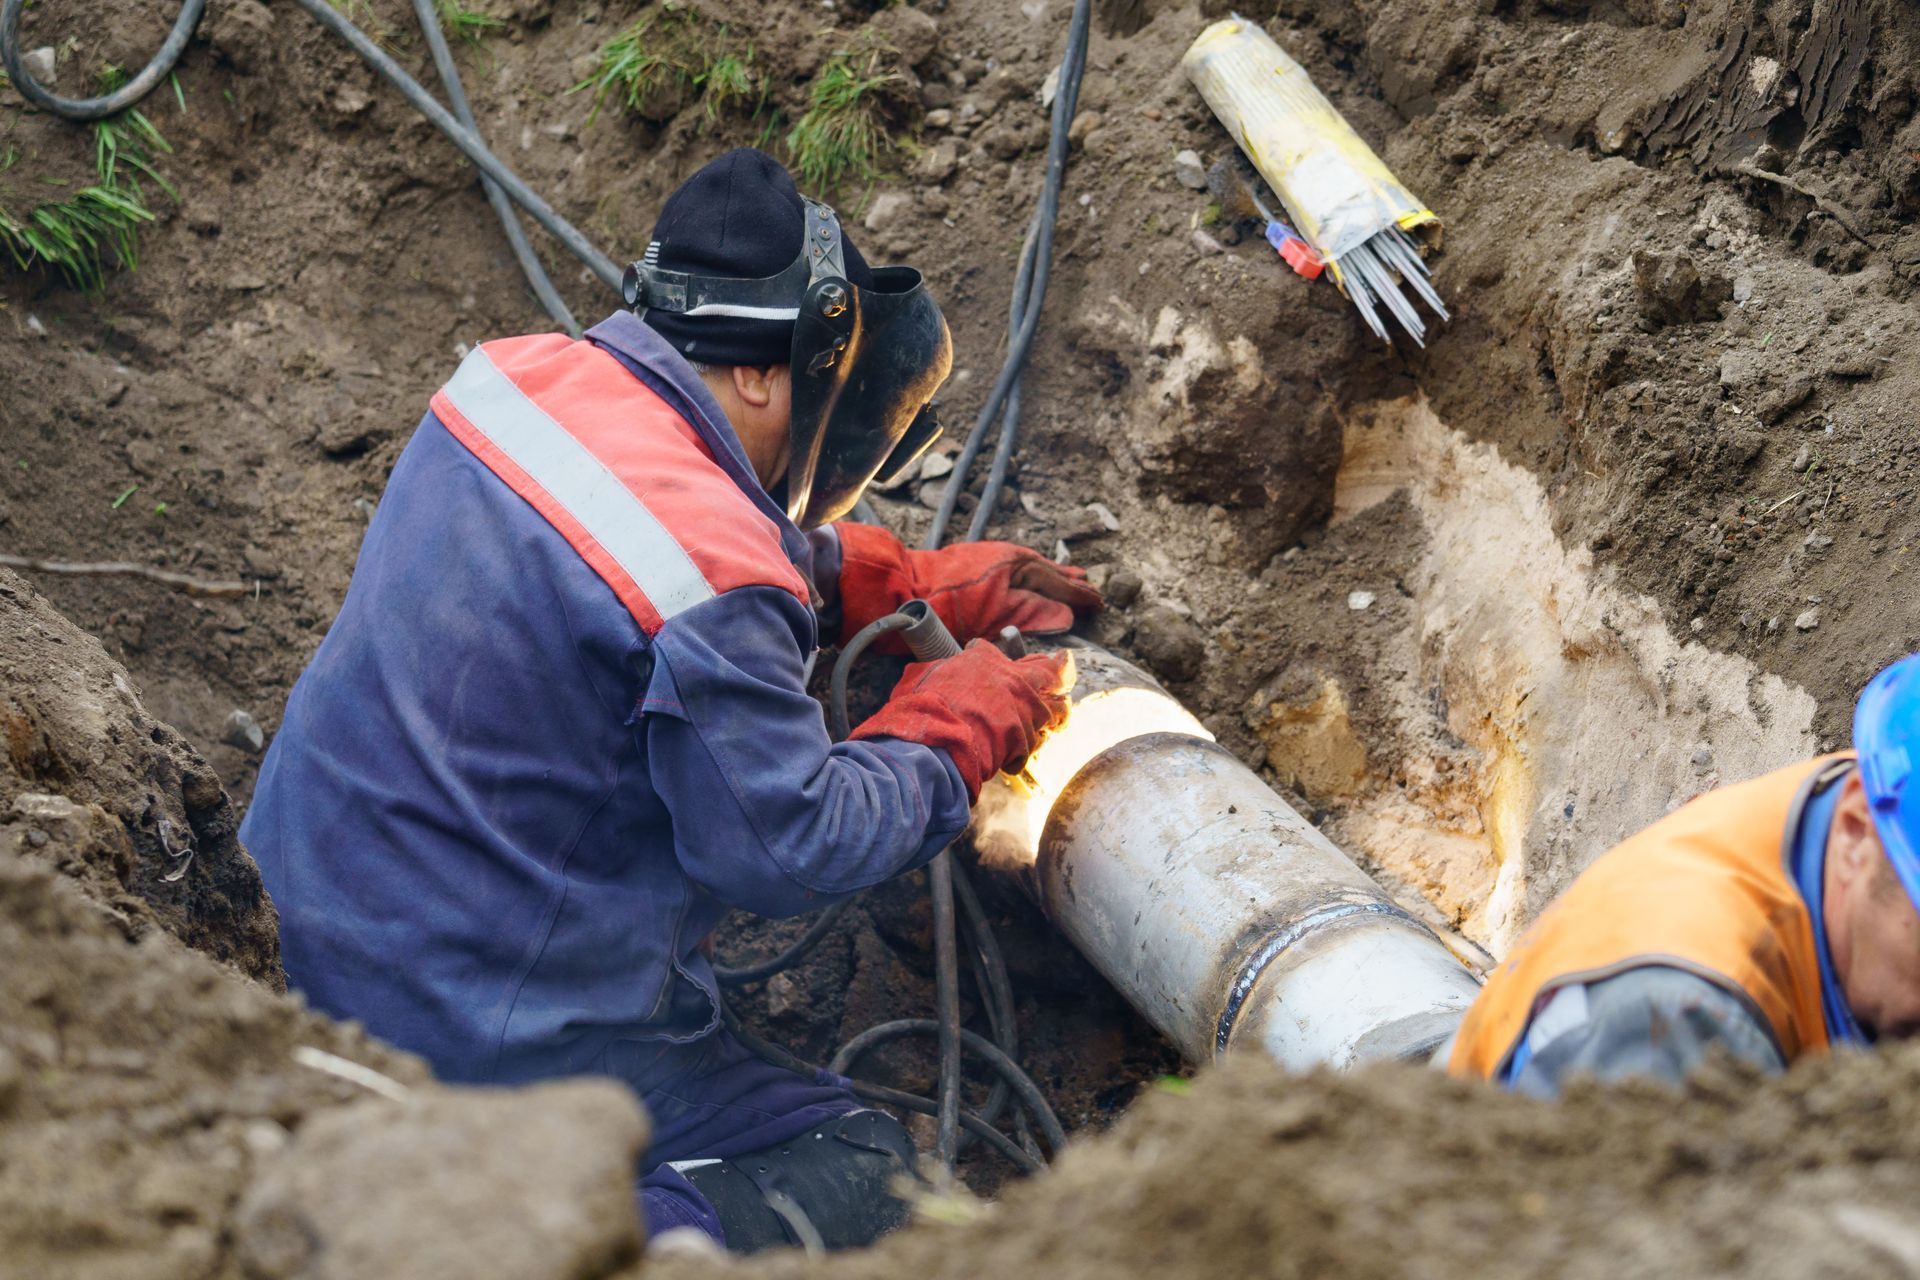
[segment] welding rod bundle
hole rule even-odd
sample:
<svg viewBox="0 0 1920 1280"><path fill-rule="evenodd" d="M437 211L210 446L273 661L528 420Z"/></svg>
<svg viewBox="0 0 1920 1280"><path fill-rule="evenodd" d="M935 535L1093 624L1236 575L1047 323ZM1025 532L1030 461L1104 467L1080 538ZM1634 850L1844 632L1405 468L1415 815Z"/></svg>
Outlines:
<svg viewBox="0 0 1920 1280"><path fill-rule="evenodd" d="M1206 28L1183 57L1182 67L1225 127L1280 198L1294 224L1375 334L1388 340L1383 310L1423 347L1426 323L1399 286L1402 281L1444 321L1449 316L1422 260L1420 238L1435 239L1439 231L1438 218L1399 181L1290 56L1258 25L1236 15Z"/></svg>

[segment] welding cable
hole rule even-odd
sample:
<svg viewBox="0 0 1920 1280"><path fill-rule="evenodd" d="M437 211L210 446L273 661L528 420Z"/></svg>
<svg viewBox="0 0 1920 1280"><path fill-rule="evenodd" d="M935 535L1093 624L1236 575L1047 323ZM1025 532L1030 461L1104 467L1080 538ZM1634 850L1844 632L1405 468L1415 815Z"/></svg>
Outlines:
<svg viewBox="0 0 1920 1280"><path fill-rule="evenodd" d="M745 1027L731 1007L723 1004L721 1010L723 1020L731 1033L754 1053L783 1068L811 1078L820 1069L781 1046L757 1035ZM1025 1173L1038 1173L1045 1169L1044 1161L1022 1149L974 1112L962 1109L959 1122L970 1134L983 1140ZM861 1080L843 1077L856 1096L932 1116L939 1107L933 1099Z"/></svg>
<svg viewBox="0 0 1920 1280"><path fill-rule="evenodd" d="M293 0L311 17L347 42L377 72L460 149L484 173L493 178L508 196L558 239L616 294L622 289L622 271L587 240L585 236L493 155L478 135L459 122L360 29L330 6L327 0Z"/></svg>
<svg viewBox="0 0 1920 1280"><path fill-rule="evenodd" d="M5 0L0 3L0 62L14 86L28 102L62 118L83 122L98 120L135 106L169 74L181 56L202 15L207 0L186 0L156 56L130 80L110 94L89 98L69 98L55 93L35 81L23 66L18 47L18 26L26 0Z"/></svg>
<svg viewBox="0 0 1920 1280"><path fill-rule="evenodd" d="M737 967L714 964L713 969L717 981L724 986L740 986L770 977L791 967L798 962L828 933L836 926L856 899L849 897L822 910L798 940L782 951L763 961Z"/></svg>
<svg viewBox="0 0 1920 1280"><path fill-rule="evenodd" d="M875 640L885 633L902 630L914 625L918 620L905 613L894 613L885 616L866 626L848 641L837 658L831 674L829 696L830 728L835 741L844 741L851 731L847 706L847 683L853 661Z"/></svg>
<svg viewBox="0 0 1920 1280"><path fill-rule="evenodd" d="M541 306L571 337L578 339L582 332L527 239L518 216L498 182L483 172L480 180L489 203L494 210L522 272ZM445 38L433 0L414 0L414 9L429 46L431 56L448 99L459 122L478 137L479 130L451 50Z"/></svg>
<svg viewBox="0 0 1920 1280"><path fill-rule="evenodd" d="M929 550L940 545L990 424L999 416L1024 368L1038 325L1051 266L1051 252L1070 141L1068 136L1082 81L1089 40L1091 0L1075 0L1053 105L1047 165L1038 209L1031 225L1032 254L1024 252L1013 292L1019 320L1010 327L1008 353L992 389L964 443L924 544ZM1002 443L995 453L1011 455L1014 418L1010 415L1002 424ZM980 507L990 512L998 493L991 480ZM998 469L1004 483L1004 465Z"/></svg>
<svg viewBox="0 0 1920 1280"><path fill-rule="evenodd" d="M578 230L491 153L479 136L453 116L362 31L324 0L294 0L309 16L348 43L377 72L466 155L482 173L493 179L511 200L541 224L617 294L622 288L622 271ZM0 64L26 99L58 115L80 121L96 119L130 107L154 87L170 71L203 12L205 0L188 0L156 58L122 89L99 99L71 99L52 94L26 74L17 49L17 26L24 0L0 0Z"/></svg>
<svg viewBox="0 0 1920 1280"><path fill-rule="evenodd" d="M943 1168L952 1171L958 1154L958 1121L962 1075L956 915L952 861L949 851L944 849L926 866L934 926L935 986L938 1039L938 1069L936 1153Z"/></svg>
<svg viewBox="0 0 1920 1280"><path fill-rule="evenodd" d="M966 1048L1002 1074L1037 1121L1048 1144L1056 1153L1065 1146L1065 1133L1057 1117L1031 1077L989 1040L963 1028L961 1039ZM939 1034L940 1024L934 1019L900 1019L873 1027L858 1035L841 1047L829 1064L828 1070L843 1076L864 1055L880 1045L908 1035Z"/></svg>

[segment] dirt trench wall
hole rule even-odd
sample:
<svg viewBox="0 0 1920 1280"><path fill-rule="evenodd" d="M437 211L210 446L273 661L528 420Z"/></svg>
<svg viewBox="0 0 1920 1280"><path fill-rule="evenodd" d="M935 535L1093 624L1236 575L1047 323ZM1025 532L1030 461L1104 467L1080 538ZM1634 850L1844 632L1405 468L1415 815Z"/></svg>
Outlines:
<svg viewBox="0 0 1920 1280"><path fill-rule="evenodd" d="M576 1082L519 1093L449 1089L433 1084L424 1065L281 995L275 920L251 860L232 835L231 804L203 760L145 710L124 669L13 574L0 569L0 805L0 1132L0 1277L329 1280L385 1275L592 1278L633 1259L639 1246L630 1172L646 1130L632 1095L610 1083ZM197 867L181 881L164 879L190 853ZM167 849L160 845L160 822L176 825Z"/></svg>

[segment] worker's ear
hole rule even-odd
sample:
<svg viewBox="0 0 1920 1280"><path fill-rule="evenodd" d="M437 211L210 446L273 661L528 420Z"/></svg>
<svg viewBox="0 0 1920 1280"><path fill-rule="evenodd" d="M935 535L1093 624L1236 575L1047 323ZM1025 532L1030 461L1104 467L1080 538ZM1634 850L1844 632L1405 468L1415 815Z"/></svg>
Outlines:
<svg viewBox="0 0 1920 1280"><path fill-rule="evenodd" d="M733 388L742 403L757 409L763 409L772 405L780 391L779 385L784 379L788 370L788 365L751 366L747 365L732 366Z"/></svg>
<svg viewBox="0 0 1920 1280"><path fill-rule="evenodd" d="M1870 809L1859 773L1855 771L1846 778L1833 818L1827 850L1828 864L1839 882L1850 887L1864 885L1885 857L1872 821Z"/></svg>

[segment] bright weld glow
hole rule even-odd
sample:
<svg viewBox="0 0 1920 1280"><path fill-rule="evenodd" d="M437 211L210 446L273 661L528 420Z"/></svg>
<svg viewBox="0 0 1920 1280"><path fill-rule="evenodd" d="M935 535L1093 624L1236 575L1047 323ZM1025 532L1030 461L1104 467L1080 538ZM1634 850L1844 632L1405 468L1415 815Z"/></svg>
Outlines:
<svg viewBox="0 0 1920 1280"><path fill-rule="evenodd" d="M1065 722L1049 734L1018 778L1001 775L984 786L974 812L974 840L982 861L989 866L1014 869L1032 866L1037 858L1041 836L1054 802L1077 773L1097 755L1125 741L1150 734L1171 732L1213 741L1213 735L1180 704L1158 691L1135 687L1121 687L1094 692L1078 699Z"/></svg>

